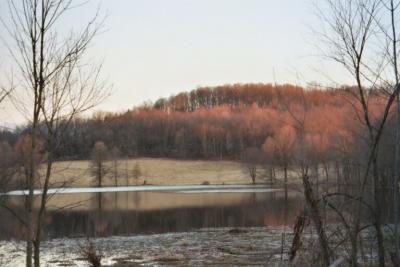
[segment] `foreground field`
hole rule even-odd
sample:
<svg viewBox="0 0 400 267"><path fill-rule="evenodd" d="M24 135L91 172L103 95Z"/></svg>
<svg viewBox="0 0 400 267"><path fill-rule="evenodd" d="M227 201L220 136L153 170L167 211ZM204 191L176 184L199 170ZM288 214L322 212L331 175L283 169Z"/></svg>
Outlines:
<svg viewBox="0 0 400 267"><path fill-rule="evenodd" d="M97 238L90 241L95 250L102 258L102 265L107 266L201 266L241 266L245 265L264 266L267 262L268 266L279 266L282 248L281 229L258 227L244 230L230 229L206 229L193 232L159 234L127 237L121 237ZM42 261L44 266L89 266L85 252L89 246L88 241L84 238L76 239L58 239L42 242ZM1 267L24 266L24 243L16 241L1 241L0 246L0 255L4 255L0 260ZM288 235L288 239L283 248L284 253L288 252L291 236Z"/></svg>
<svg viewBox="0 0 400 267"><path fill-rule="evenodd" d="M107 174L103 181L104 186L117 186L150 184L159 185L184 184L201 184L205 182L212 184L249 184L251 181L247 168L241 162L227 161L180 160L143 158L136 159L127 159L118 161L116 170L112 165L112 161L107 164ZM90 161L65 161L55 163L52 181L52 186L60 186L65 184L74 187L95 185L95 180L92 171ZM258 179L258 182L266 182L262 179Z"/></svg>
<svg viewBox="0 0 400 267"><path fill-rule="evenodd" d="M291 226L272 227L268 226L265 227L235 228L208 228L189 232L128 236L116 236L90 239L84 238L71 238L47 240L42 242L42 264L49 267L68 266L84 267L89 266L88 259L88 251L93 251L100 256L102 266L112 267L123 266L127 267L140 266L285 266L323 266L315 261L318 252L307 248L313 246L317 246L316 241L317 235L310 229L305 229L302 238L303 246L298 250L295 258L292 262L288 261L294 234ZM0 241L0 265L6 267L24 266L24 256L25 242L12 240L14 241ZM366 250L364 256L360 261L360 266L377 266L376 251L373 239L364 237L363 242L372 249ZM347 251L335 250L336 258L345 260L348 256ZM347 266L345 261L340 266ZM338 227L334 227L336 232Z"/></svg>

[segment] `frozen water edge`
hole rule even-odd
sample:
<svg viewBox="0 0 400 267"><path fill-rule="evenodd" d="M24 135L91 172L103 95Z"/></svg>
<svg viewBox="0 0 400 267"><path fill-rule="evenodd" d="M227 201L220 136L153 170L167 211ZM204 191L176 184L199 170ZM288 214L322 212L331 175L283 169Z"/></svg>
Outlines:
<svg viewBox="0 0 400 267"><path fill-rule="evenodd" d="M104 238L94 238L90 240L103 256L102 265L107 266L124 263L138 264L134 266L184 265L238 265L249 264L259 266L264 266L267 260L271 255L280 258L281 238L282 228L278 227L274 228L255 227L232 233L231 228L204 229L197 231L181 233L172 233L149 235L127 236L116 236ZM41 258L43 266L58 266L62 265L75 266L89 266L82 258L82 250L87 244L87 240L83 237L70 239L55 239L43 242ZM25 243L21 241L1 241L0 246L0 265L6 267L17 266L24 266L25 257L24 253ZM287 227L286 231L292 232Z"/></svg>
<svg viewBox="0 0 400 267"><path fill-rule="evenodd" d="M223 192L228 193L235 193L240 192L244 193L259 192L270 192L279 191L282 189L273 189L269 188L264 185L170 185L166 186L146 185L141 186L130 186L108 187L92 187L70 188L67 187L63 188L51 188L48 190L48 194L60 194L83 193L96 193L119 192L133 192L156 191L168 191L172 192L193 193L195 192L200 193L219 193ZM16 190L5 193L5 195L14 196L28 195L28 190ZM42 189L35 189L33 194L38 195L42 193Z"/></svg>

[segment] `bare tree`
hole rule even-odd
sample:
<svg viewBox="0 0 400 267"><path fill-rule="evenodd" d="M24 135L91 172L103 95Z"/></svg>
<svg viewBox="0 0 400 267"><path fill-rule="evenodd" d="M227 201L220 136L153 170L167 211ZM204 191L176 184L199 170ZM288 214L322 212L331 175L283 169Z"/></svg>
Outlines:
<svg viewBox="0 0 400 267"><path fill-rule="evenodd" d="M99 75L101 66L88 69L84 57L88 47L101 28L102 20L98 20L98 12L93 17L80 33L71 33L63 38L56 32L59 21L69 10L76 7L71 0L24 0L20 2L8 1L10 22L1 21L8 33L11 41L6 44L18 70L15 77L18 81L19 87L15 87L15 93L12 97L15 106L26 115L30 124L30 142L31 150L29 171L27 175L28 189L29 193L26 207L27 219L27 243L26 266L32 266L32 249L34 245L34 263L36 267L40 266L40 246L42 222L46 209L47 197L47 190L50 184L51 173L54 153L62 136L64 129L72 119L100 102L104 97L104 83L99 82ZM45 126L46 149L48 155L44 177L39 177L34 153L37 146L37 138L42 122ZM38 216L34 216L33 203L33 189L40 184L39 180L43 182L40 207Z"/></svg>
<svg viewBox="0 0 400 267"><path fill-rule="evenodd" d="M395 237L394 239L395 247L394 245L395 252L392 260L394 264L400 265L400 250L399 225L399 210L400 206L399 201L399 187L400 165L400 93L397 91L396 104L397 108L396 115L396 129L395 144L394 167L393 192L394 192L393 198L394 232ZM400 2L395 4L393 0L391 0L389 9L386 5L386 7L390 10L391 18L392 33L391 36L393 53L397 53L393 56L393 60L392 62L395 79L395 88L398 88L400 84L400 79L398 71L397 52L398 50L397 45L398 41L398 37L396 32L395 15L396 11L399 7Z"/></svg>
<svg viewBox="0 0 400 267"><path fill-rule="evenodd" d="M319 9L319 15L326 30L319 34L328 48L326 56L342 65L352 76L356 85L356 90L352 93L358 104L354 106L359 122L364 125L366 132L365 140L368 148L367 157L363 164L364 169L360 183L357 187L358 191L354 197L357 201L353 211L351 237L352 248L351 265L356 267L358 256L358 239L361 228L361 216L366 198L367 185L372 185L372 193L374 197L372 209L373 224L376 232L378 250L379 266L385 266L385 259L384 238L382 230L383 221L382 216L382 199L385 194L384 186L387 182L384 177L379 175L379 166L378 153L383 131L393 105L398 97L400 89L397 58L399 53L397 45L398 37L396 31L396 16L399 3L392 0L369 0L365 1L357 0L325 0L326 6ZM383 108L379 115L375 116L371 111L369 103L370 97L379 93L384 100ZM393 186L398 189L398 181L395 177ZM395 209L397 210L399 204L395 203ZM398 147L395 154L398 158ZM394 176L398 177L398 170Z"/></svg>
<svg viewBox="0 0 400 267"><path fill-rule="evenodd" d="M12 164L13 158L13 153L11 148L9 144L5 142L0 142L0 191L2 192L6 192L9 187L12 177L14 172L11 167L14 165ZM8 88L8 87L4 86L0 84L0 104L8 97L12 90L12 86Z"/></svg>
<svg viewBox="0 0 400 267"><path fill-rule="evenodd" d="M46 136L46 149L47 153L45 177L40 177L43 185L40 204L35 231L34 246L34 252L35 266L39 265L38 261L40 257L40 246L42 226L44 217L46 210L46 205L49 197L47 193L48 189L51 184L51 178L54 155L59 146L65 132L71 121L82 113L93 107L102 101L107 94L108 90L104 83L99 81L99 74L101 66L90 69L90 73L84 73L85 71L82 67L78 66L76 62L70 62L63 67L54 77L50 82L48 90L45 91L45 96L41 110L43 117L42 122L45 124L43 136ZM74 60L81 60L81 58L77 58Z"/></svg>
<svg viewBox="0 0 400 267"><path fill-rule="evenodd" d="M120 171L119 173L120 167L120 152L117 147L113 147L111 151L112 166L111 169L112 174L114 181L114 185L117 186L118 186L118 182L120 175Z"/></svg>
<svg viewBox="0 0 400 267"><path fill-rule="evenodd" d="M255 184L256 182L257 177L260 165L263 164L264 154L261 149L254 147L250 147L245 149L242 153L241 157L251 178L252 184Z"/></svg>
<svg viewBox="0 0 400 267"><path fill-rule="evenodd" d="M91 154L91 171L93 176L94 176L96 183L97 187L102 187L104 179L106 175L109 171L109 168L105 165L108 160L109 156L109 152L107 146L101 141L97 141L95 144Z"/></svg>
<svg viewBox="0 0 400 267"><path fill-rule="evenodd" d="M6 142L0 142L0 193L4 193L8 191L16 185L15 176L18 170L18 162L15 154L11 146ZM6 196L2 196L0 200L0 205L5 206L7 201Z"/></svg>
<svg viewBox="0 0 400 267"><path fill-rule="evenodd" d="M289 125L286 125L281 128L275 135L267 138L262 147L265 153L270 155L270 159L272 163L277 165L283 168L284 178L285 196L287 200L288 175L288 169L290 165L293 158L293 153L295 149L296 134L294 128Z"/></svg>
<svg viewBox="0 0 400 267"><path fill-rule="evenodd" d="M306 206L306 212L316 229L317 233L320 255L321 266L330 266L332 259L332 252L329 245L327 232L325 228L325 224L321 215L321 210L318 191L314 189L313 183L309 173L311 162L306 140L307 140L308 129L307 125L308 121L309 106L304 95L304 91L303 90L300 104L296 105L290 105L282 99L283 106L288 115L288 119L286 123L290 126L285 132L289 141L292 145L284 145L286 153L292 152L292 156L291 159L292 163L298 171L303 186L303 190ZM297 245L294 243L298 242L297 237L293 240L292 246L293 250ZM301 214L298 219L305 215Z"/></svg>
<svg viewBox="0 0 400 267"><path fill-rule="evenodd" d="M142 176L142 173L139 163L136 161L133 169L132 172L133 177L135 180L136 185L138 185L139 178Z"/></svg>

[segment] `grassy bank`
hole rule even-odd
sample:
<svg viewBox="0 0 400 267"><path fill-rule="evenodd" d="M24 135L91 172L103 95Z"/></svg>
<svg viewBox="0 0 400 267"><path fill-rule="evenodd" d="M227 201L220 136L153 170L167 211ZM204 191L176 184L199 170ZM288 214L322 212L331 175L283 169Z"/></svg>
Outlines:
<svg viewBox="0 0 400 267"><path fill-rule="evenodd" d="M126 159L117 161L116 172L111 161L106 164L106 175L103 181L103 186L116 186L151 184L158 185L181 184L201 184L205 182L212 184L249 184L251 181L247 168L242 163L233 161L221 161L187 160L159 159L150 158L140 158L136 159ZM75 187L95 185L95 180L92 174L92 169L90 161L63 161L54 163L54 170L52 180L52 186L61 186L64 184ZM135 174L135 170L139 169L141 174L137 177ZM266 182L262 178L257 182Z"/></svg>

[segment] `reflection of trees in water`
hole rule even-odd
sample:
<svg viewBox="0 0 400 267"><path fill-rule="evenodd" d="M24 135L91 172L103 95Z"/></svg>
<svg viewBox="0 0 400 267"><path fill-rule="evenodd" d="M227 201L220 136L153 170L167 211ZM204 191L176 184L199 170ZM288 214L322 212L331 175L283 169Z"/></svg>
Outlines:
<svg viewBox="0 0 400 267"><path fill-rule="evenodd" d="M132 203L136 209L140 205L141 201L140 193L136 192L121 192L107 193L105 194L100 192L95 194L95 196L92 200L93 211L88 212L88 222L87 224L89 229L87 233L93 236L105 236L114 233L115 229L128 229L137 225L138 225L138 219L137 212L134 210L129 211L131 215L128 220L124 220L125 216L121 216L121 212L119 208L123 209L125 207L128 211ZM132 228L132 232L136 232L136 230Z"/></svg>
<svg viewBox="0 0 400 267"><path fill-rule="evenodd" d="M102 211L102 193L100 192L98 193L96 193L97 199L97 210L100 215L101 215Z"/></svg>
<svg viewBox="0 0 400 267"><path fill-rule="evenodd" d="M292 197L288 196L286 192L271 192L268 196L266 202L270 204L268 209L269 213L265 213L264 218L264 222L266 226L270 226L289 225L293 224L294 219L297 215L299 208L301 208L303 204L298 197Z"/></svg>
<svg viewBox="0 0 400 267"><path fill-rule="evenodd" d="M110 194L98 193L90 200L92 210L88 211L82 210L65 210L48 212L49 221L45 228L46 237L78 236L91 236L126 235L138 233L148 233L182 231L187 231L200 228L229 227L274 226L292 223L302 202L295 198L289 198L285 204L284 192L260 193L249 193L242 203L231 205L217 203L213 206L198 207L173 208L161 210L149 210L145 211L137 209L142 201L140 194L134 193L120 192L116 198L114 193ZM8 231L0 231L1 238L8 237L2 234ZM171 197L180 197L176 195L165 195Z"/></svg>
<svg viewBox="0 0 400 267"><path fill-rule="evenodd" d="M133 202L135 206L135 207L139 207L141 203L141 197L139 192L134 192L133 197L134 198Z"/></svg>

